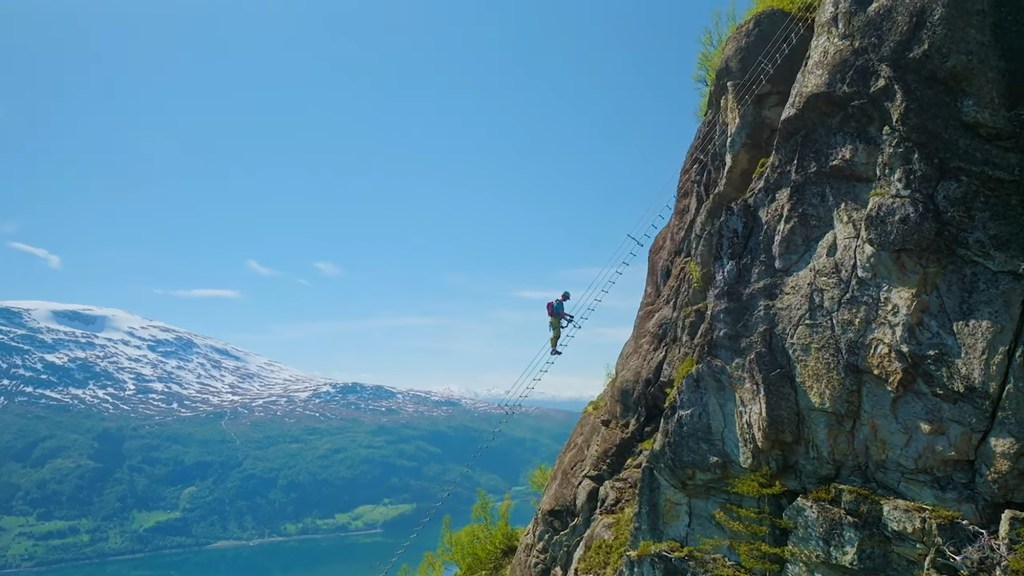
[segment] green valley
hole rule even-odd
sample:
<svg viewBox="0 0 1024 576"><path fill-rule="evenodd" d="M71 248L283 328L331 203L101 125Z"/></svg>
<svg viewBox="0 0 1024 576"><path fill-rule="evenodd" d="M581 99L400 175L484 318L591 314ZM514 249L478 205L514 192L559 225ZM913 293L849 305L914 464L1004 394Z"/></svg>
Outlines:
<svg viewBox="0 0 1024 576"><path fill-rule="evenodd" d="M468 510L479 488L495 494L510 492L526 496L529 471L539 463L552 463L579 415L560 411L517 414L501 425L503 415L464 409L443 417L428 416L325 418L300 414L253 416L238 412L162 418L99 413L79 408L8 404L0 410L0 569L23 568L235 541L384 529L403 530L418 520L496 426L503 429L458 482L444 510Z"/></svg>

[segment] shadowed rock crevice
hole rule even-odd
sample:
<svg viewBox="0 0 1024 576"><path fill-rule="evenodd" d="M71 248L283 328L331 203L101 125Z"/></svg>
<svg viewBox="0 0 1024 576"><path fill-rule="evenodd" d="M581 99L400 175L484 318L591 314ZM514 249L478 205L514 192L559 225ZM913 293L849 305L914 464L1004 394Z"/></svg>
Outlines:
<svg viewBox="0 0 1024 576"><path fill-rule="evenodd" d="M1004 400L1016 357L1020 350L1021 335L1024 330L1024 300L1021 304L1016 327L1012 340L1007 350L1005 371L999 383L996 395L998 399L993 407L990 422L995 423ZM987 440L991 429L983 436L979 445Z"/></svg>

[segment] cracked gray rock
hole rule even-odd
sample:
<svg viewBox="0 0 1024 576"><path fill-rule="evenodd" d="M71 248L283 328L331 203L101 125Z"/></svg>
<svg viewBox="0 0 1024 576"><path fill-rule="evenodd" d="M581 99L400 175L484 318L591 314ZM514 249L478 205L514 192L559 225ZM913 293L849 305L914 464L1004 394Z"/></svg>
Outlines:
<svg viewBox="0 0 1024 576"><path fill-rule="evenodd" d="M741 82L787 19L779 12L765 12L743 25L729 41L697 143L718 135L710 148L694 145L685 159L674 215L650 247L647 285L632 334L616 364L616 378L584 415L556 464L551 482L513 560L511 576L572 576L589 546L608 537L605 519L631 505L636 507L629 545L670 540L689 546L727 533L713 513L730 500L729 480L754 468L768 467L789 491L776 505L801 523L789 537L809 558L786 569L792 574L901 574L909 566L926 573L942 569L933 548L936 531L903 529L925 505L952 509L974 525L992 529L1006 509L1024 506L1024 220L1024 58L1024 5L1014 0L823 0L819 15L764 85L754 92ZM799 496L828 483L864 486L893 504L875 509L870 524L842 521L843 506L824 507ZM701 574L683 559L655 555L625 558L619 576ZM669 396L681 364L696 359L675 395Z"/></svg>

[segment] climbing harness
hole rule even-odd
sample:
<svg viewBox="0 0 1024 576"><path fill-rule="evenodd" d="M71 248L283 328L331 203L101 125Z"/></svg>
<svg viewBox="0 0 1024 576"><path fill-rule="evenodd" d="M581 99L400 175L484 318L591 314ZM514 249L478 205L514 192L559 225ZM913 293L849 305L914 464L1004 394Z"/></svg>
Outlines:
<svg viewBox="0 0 1024 576"><path fill-rule="evenodd" d="M667 219L665 213L672 214L674 203L687 185L694 170L685 171L685 167L671 201L663 203L657 202L647 210L633 230L646 221L650 223L639 232L627 234L618 247L581 296L573 311L578 318L561 328L567 329L558 347L564 350L610 291L639 252L653 239L653 235ZM430 508L408 538L381 569L377 576L386 576L391 569L470 470L472 465L492 443L505 425L522 407L525 400L550 370L558 356L549 354L550 344L546 341L531 361L497 404L504 414L498 425L470 456L458 473L441 489L439 498ZM788 19L758 58L756 63L738 83L735 91L739 111L745 110L759 89L797 42L800 34L808 24L790 13ZM720 112L696 137L692 146L695 163L709 156L710 151L724 142L727 136ZM656 210L654 217L650 217L652 210Z"/></svg>

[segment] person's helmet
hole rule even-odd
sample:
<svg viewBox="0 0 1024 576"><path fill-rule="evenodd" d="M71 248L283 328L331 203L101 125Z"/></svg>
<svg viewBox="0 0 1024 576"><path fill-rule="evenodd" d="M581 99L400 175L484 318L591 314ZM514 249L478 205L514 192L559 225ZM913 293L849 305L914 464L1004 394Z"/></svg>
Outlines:
<svg viewBox="0 0 1024 576"><path fill-rule="evenodd" d="M570 298L570 294L568 291L564 291L561 296L563 300L569 300Z"/></svg>

